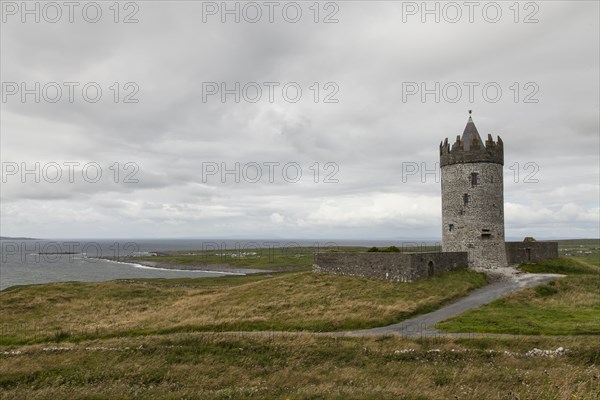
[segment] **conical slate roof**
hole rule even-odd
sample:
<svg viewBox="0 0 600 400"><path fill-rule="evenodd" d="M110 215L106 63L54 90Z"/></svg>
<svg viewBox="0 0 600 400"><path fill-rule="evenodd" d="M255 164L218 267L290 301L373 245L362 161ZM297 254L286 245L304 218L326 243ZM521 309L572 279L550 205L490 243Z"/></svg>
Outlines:
<svg viewBox="0 0 600 400"><path fill-rule="evenodd" d="M470 115L462 136L458 135L454 144L450 145L447 138L440 145L440 166L443 167L456 164L477 163L494 163L504 165L503 141L499 138L495 143L490 134L484 144Z"/></svg>
<svg viewBox="0 0 600 400"><path fill-rule="evenodd" d="M479 143L479 148L483 148L484 146L482 139L480 137L476 127L470 115L461 139L463 146L464 150L468 151L474 143Z"/></svg>

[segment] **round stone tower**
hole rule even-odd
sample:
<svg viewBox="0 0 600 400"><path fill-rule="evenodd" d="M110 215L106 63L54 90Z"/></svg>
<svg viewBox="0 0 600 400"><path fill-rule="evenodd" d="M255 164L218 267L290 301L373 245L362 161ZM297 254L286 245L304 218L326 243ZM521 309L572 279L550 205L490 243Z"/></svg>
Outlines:
<svg viewBox="0 0 600 400"><path fill-rule="evenodd" d="M470 115L462 136L457 136L455 143L450 146L447 138L440 145L440 157L442 204L442 226L443 252L467 251L469 256L469 267L494 268L508 266L505 248L503 197L503 142L499 136L496 143L490 134L484 144Z"/></svg>

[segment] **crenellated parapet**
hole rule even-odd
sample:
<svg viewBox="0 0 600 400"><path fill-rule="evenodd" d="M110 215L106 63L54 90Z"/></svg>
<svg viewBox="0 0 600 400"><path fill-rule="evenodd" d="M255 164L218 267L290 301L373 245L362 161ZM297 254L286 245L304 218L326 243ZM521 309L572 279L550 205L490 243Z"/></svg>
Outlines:
<svg viewBox="0 0 600 400"><path fill-rule="evenodd" d="M504 155L502 139L498 136L498 140L494 141L491 134L489 135L484 145L478 135L473 135L468 142L458 135L454 144L450 145L447 137L444 142L440 143L440 166L443 167L449 165L461 163L496 163L502 165L504 164Z"/></svg>

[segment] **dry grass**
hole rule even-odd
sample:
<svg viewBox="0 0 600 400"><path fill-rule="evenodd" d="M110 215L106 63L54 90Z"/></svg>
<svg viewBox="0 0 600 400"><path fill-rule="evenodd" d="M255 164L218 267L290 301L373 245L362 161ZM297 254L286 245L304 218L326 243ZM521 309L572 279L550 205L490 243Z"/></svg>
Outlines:
<svg viewBox="0 0 600 400"><path fill-rule="evenodd" d="M295 273L229 287L176 287L118 282L90 283L65 283L24 287L0 292L0 318L3 323L2 344L50 341L54 335L57 340L69 339L187 331L256 330L335 330L372 327L394 323L417 313L432 310L448 300L465 295L469 291L486 283L485 277L478 273L464 270L441 275L428 280L412 283L397 283L360 278L313 274L309 272Z"/></svg>
<svg viewBox="0 0 600 400"><path fill-rule="evenodd" d="M0 392L3 399L121 399L125 398L204 399L403 399L407 400L448 399L551 400L597 399L600 395L600 336L527 337L464 339L433 338L407 339L396 337L339 337L304 333L222 332L193 332L189 331L257 329L295 330L343 329L382 325L400 320L415 312L424 312L485 283L483 275L470 271L459 271L410 284L297 272L268 279L241 279L211 280L211 285L203 285L204 280L179 280L176 287L169 281L82 283L65 283L14 288L0 293L0 318L4 328L0 350ZM522 300L529 311L575 304L584 310L597 303L597 297L580 288L596 284L584 273L556 283L568 286L527 295ZM555 357L533 357L526 354L534 348L554 350L562 346L570 351ZM545 323L552 323L558 318L548 318Z"/></svg>
<svg viewBox="0 0 600 400"><path fill-rule="evenodd" d="M396 337L360 338L338 338L309 335L249 335L188 333L136 338L120 338L61 345L62 350L44 345L0 348L0 388L5 399L39 398L55 399L60 398L163 398L170 399L193 398L227 399L264 398L293 399L528 399L542 400L559 399L596 399L600 391L598 337L567 338L461 339L440 339L409 340ZM570 350L564 355L552 358L527 356L526 352L534 348L555 349L560 346ZM20 354L1 354L19 350Z"/></svg>

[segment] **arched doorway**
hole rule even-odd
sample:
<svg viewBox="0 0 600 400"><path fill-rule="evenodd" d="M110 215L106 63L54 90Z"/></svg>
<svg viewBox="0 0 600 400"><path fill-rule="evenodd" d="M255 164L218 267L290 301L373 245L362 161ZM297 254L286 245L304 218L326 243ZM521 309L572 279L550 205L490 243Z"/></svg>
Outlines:
<svg viewBox="0 0 600 400"><path fill-rule="evenodd" d="M433 276L435 272L434 268L434 264L433 261L429 261L428 264L428 275L429 277Z"/></svg>

